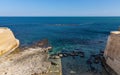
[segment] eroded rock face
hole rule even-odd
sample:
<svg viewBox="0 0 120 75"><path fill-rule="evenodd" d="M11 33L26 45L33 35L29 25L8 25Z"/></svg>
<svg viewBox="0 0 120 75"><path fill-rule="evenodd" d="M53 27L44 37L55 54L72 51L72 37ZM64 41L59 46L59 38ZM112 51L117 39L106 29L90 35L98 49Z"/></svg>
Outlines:
<svg viewBox="0 0 120 75"><path fill-rule="evenodd" d="M105 51L104 56L106 60L106 63L119 75L120 75L120 31L114 31L116 32L111 32L110 37L109 35L107 46Z"/></svg>
<svg viewBox="0 0 120 75"><path fill-rule="evenodd" d="M19 40L16 39L13 33L10 29L6 28L0 27L0 55L8 54L16 49L19 45Z"/></svg>
<svg viewBox="0 0 120 75"><path fill-rule="evenodd" d="M21 52L15 54L11 54L5 57L1 58L0 67L0 75L32 75L36 74L36 75L38 74L47 73L49 69L51 64L48 60L48 55L47 50L48 52L49 47L44 47L44 48L40 46L35 44L33 48L32 46L28 48L23 48L26 50L19 51Z"/></svg>

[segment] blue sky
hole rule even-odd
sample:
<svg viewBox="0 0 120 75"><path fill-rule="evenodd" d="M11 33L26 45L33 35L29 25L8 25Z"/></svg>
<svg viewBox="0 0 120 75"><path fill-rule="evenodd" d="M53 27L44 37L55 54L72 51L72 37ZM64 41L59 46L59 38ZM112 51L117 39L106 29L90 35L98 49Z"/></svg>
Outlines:
<svg viewBox="0 0 120 75"><path fill-rule="evenodd" d="M0 16L120 16L120 0L0 0Z"/></svg>

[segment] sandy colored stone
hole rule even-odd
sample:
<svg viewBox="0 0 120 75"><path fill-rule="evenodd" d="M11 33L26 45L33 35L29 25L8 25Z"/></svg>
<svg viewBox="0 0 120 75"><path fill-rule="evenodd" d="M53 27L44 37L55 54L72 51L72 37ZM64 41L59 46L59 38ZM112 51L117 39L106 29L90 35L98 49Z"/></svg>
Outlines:
<svg viewBox="0 0 120 75"><path fill-rule="evenodd" d="M113 31L115 32L111 32L110 36L109 36L107 44L104 55L107 63L118 75L120 75L120 31Z"/></svg>
<svg viewBox="0 0 120 75"><path fill-rule="evenodd" d="M0 75L28 75L46 73L49 69L51 63L47 61L48 55L47 53L43 52L45 49L44 47L44 49L39 47L35 48L27 48L29 49L22 51L24 52L20 52L9 57L9 55L3 58L2 58L1 62L2 61L0 64ZM10 59L7 59L8 58Z"/></svg>
<svg viewBox="0 0 120 75"><path fill-rule="evenodd" d="M18 40L15 38L13 33L10 29L6 28L1 28L0 26L0 55L2 55L8 52L15 50L19 45L19 40Z"/></svg>

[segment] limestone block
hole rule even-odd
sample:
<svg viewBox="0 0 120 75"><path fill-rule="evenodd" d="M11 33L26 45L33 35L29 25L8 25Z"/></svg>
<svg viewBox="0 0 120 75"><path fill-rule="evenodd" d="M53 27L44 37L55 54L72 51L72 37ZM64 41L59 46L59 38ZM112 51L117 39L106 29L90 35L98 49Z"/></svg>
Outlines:
<svg viewBox="0 0 120 75"><path fill-rule="evenodd" d="M107 45L105 51L104 56L106 60L106 63L119 75L120 75L120 31L115 31L111 32L111 33L108 39Z"/></svg>
<svg viewBox="0 0 120 75"><path fill-rule="evenodd" d="M11 51L15 49L19 46L19 40L18 40L15 38L13 33L10 29L6 28L0 28L0 55L2 55L6 53L7 52Z"/></svg>

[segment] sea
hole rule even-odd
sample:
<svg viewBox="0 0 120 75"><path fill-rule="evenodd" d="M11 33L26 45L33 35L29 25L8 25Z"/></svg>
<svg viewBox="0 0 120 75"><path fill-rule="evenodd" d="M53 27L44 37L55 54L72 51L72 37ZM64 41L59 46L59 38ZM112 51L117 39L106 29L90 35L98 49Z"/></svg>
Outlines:
<svg viewBox="0 0 120 75"><path fill-rule="evenodd" d="M78 56L74 57L70 57L62 58L62 69L63 75L81 75L86 72L89 72L89 67L86 63L86 61L90 56L92 54L98 54L101 50L104 51L107 43L108 36L109 36L111 31L116 31L119 29L120 25L120 17L0 17L0 27L7 27L11 29L15 35L16 38L20 40L20 46L27 46L32 44L40 40L47 39L48 39L50 44L53 48L50 54L53 54L61 52L67 52L76 50L80 50L85 53L85 57L83 58L82 58ZM95 64L97 65L93 65L96 70L95 73L99 73L103 72L103 68L102 68L101 64ZM105 75L107 74L102 74Z"/></svg>

